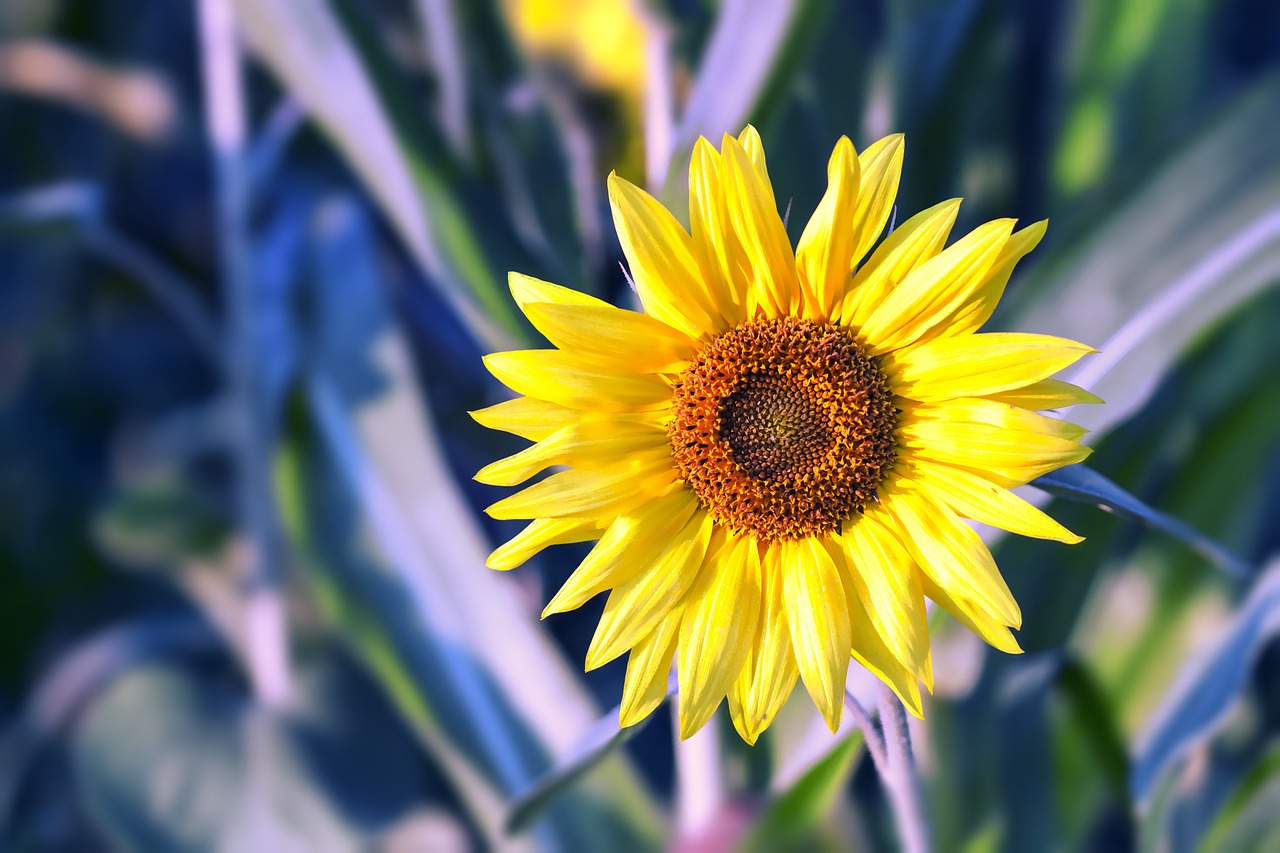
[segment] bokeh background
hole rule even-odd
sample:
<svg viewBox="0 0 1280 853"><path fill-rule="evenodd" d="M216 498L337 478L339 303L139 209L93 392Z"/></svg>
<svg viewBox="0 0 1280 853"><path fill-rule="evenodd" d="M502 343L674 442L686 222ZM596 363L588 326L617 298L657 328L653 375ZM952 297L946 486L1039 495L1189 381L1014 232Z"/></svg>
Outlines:
<svg viewBox="0 0 1280 853"><path fill-rule="evenodd" d="M896 849L885 795L856 732L826 733L803 692L753 750L724 721L676 748L666 707L630 739L615 736L622 662L585 675L580 666L602 602L540 624L538 611L586 549L563 545L507 576L483 568L486 552L518 529L481 514L502 492L472 483L471 473L521 443L477 427L465 413L504 398L479 361L484 351L538 345L504 288L512 268L631 305L603 189L611 169L649 188L682 216L692 141L757 124L794 239L824 189L826 156L841 133L861 147L890 131L907 133L899 219L950 196L966 196L957 230L997 216L1051 220L1047 239L1021 266L992 328L1064 334L1102 349L1075 376L1109 401L1074 415L1093 430L1091 467L1128 490L1049 510L1088 540L1080 546L990 538L1026 616L1020 658L990 651L943 616L933 622L938 689L913 731L932 837L938 850L1280 850L1280 568L1267 568L1280 543L1280 6L1269 0L862 0L181 0L5 0L0 6L0 846L7 850L549 850Z"/></svg>

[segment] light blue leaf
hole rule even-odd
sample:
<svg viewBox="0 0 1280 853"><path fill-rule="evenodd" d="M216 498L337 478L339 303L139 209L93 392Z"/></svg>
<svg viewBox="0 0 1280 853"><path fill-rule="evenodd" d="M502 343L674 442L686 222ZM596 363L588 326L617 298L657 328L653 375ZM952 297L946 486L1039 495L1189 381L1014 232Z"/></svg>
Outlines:
<svg viewBox="0 0 1280 853"><path fill-rule="evenodd" d="M1139 521L1179 539L1223 570L1238 577L1247 577L1254 573L1252 567L1220 544L1181 521L1149 506L1109 479L1082 464L1074 464L1034 479L1031 485L1057 497L1080 502L1094 504L1123 516Z"/></svg>
<svg viewBox="0 0 1280 853"><path fill-rule="evenodd" d="M1131 780L1131 790L1135 801L1144 802L1155 789L1166 769L1196 744L1211 736L1222 723L1245 684L1258 654L1266 643L1280 632L1280 560L1268 566L1222 636L1185 667L1160 704L1137 748Z"/></svg>

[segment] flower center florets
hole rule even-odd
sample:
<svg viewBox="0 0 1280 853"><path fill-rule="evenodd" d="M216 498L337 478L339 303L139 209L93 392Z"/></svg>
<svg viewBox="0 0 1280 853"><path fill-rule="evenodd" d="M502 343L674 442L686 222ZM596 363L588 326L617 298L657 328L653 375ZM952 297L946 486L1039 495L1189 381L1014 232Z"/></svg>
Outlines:
<svg viewBox="0 0 1280 853"><path fill-rule="evenodd" d="M709 342L676 381L668 435L681 475L718 522L768 540L795 538L838 530L844 520L873 500L885 472L896 458L896 410L882 371L846 328L789 317L740 325Z"/></svg>

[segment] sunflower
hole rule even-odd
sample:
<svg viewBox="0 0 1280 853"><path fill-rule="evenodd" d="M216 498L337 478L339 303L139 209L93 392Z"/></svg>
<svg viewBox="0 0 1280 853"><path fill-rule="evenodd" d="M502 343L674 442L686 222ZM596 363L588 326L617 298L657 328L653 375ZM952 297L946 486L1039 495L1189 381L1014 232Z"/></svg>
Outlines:
<svg viewBox="0 0 1280 853"><path fill-rule="evenodd" d="M609 596L586 658L588 671L629 652L620 715L623 727L641 721L663 701L673 658L678 675L680 735L687 738L706 723L726 696L737 732L754 744L801 679L831 729L838 727L851 657L884 681L916 716L922 715L920 684L933 689L925 599L930 598L992 646L1016 654L1021 611L969 519L1021 534L1072 543L1080 538L1008 490L1089 454L1078 442L1085 430L1037 411L1097 400L1082 389L1049 377L1093 350L1070 340L1033 334L981 333L1017 262L1042 238L1044 221L1016 231L1010 218L988 223L946 246L960 201L947 200L909 219L880 241L896 196L903 154L902 136L885 137L858 155L847 137L838 142L828 164L828 188L793 251L779 215L758 133L750 126L737 139L726 134L720 151L700 138L690 164L690 232L650 195L614 175L608 185L614 221L644 313L623 310L584 294L513 272L510 289L529 321L557 348L498 353L484 359L490 372L521 396L472 414L482 424L537 443L478 472L481 483L515 486L550 466L569 466L489 507L491 517L533 521L490 556L489 567L509 570L552 544L599 540L543 611L545 615L575 609L603 591Z"/></svg>

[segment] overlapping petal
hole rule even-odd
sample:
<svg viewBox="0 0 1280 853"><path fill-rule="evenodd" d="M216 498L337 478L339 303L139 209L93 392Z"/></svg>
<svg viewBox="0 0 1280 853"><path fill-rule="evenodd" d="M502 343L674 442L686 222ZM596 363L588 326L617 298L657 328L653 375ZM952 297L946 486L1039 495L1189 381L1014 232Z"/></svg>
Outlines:
<svg viewBox="0 0 1280 853"><path fill-rule="evenodd" d="M767 181L761 177L762 163L758 169L735 138L726 135L722 148L722 164L721 177L732 222L747 263L749 273L748 298L748 317L759 311L769 317L796 315L800 302L800 293L796 273L794 254L774 201L772 190Z"/></svg>
<svg viewBox="0 0 1280 853"><path fill-rule="evenodd" d="M613 411L617 412L662 409L669 405L670 385L659 376L650 374L621 374L601 368L573 355L557 350L523 350L496 353L486 356L483 363L494 376L518 393L575 409Z"/></svg>
<svg viewBox="0 0 1280 853"><path fill-rule="evenodd" d="M938 337L918 346L898 350L884 356L881 363L896 393L915 400L929 402L965 397L978 397L1012 390L1049 377L1095 350L1077 342L1052 336L1020 333L988 333Z"/></svg>
<svg viewBox="0 0 1280 853"><path fill-rule="evenodd" d="M799 676L788 624L787 612L789 604L784 594L782 548L775 546L766 549L762 561L762 592L761 611L751 652L729 696L731 715L736 729L748 743L754 744L760 735L776 717L793 690Z"/></svg>
<svg viewBox="0 0 1280 853"><path fill-rule="evenodd" d="M730 537L711 559L708 568L701 573L684 606L678 642L677 667L680 691L680 736L686 738L700 729L710 718L737 678L747 660L760 616L761 591L761 566L758 547L754 539L744 536Z"/></svg>
<svg viewBox="0 0 1280 853"><path fill-rule="evenodd" d="M1001 254L1013 228L1013 220L1003 219L984 224L914 269L874 307L862 326L862 336L870 351L877 354L891 351L935 336L958 311L979 291Z"/></svg>
<svg viewBox="0 0 1280 853"><path fill-rule="evenodd" d="M788 626L800 675L828 725L834 731L838 728L843 708L844 688L852 644L852 627L840 573L826 545L814 536L785 543L783 593L787 601Z"/></svg>
<svg viewBox="0 0 1280 853"><path fill-rule="evenodd" d="M690 236L669 212L651 195L612 173L607 183L615 227L640 300L647 314L694 337L723 330L724 324L717 312L692 250Z"/></svg>

